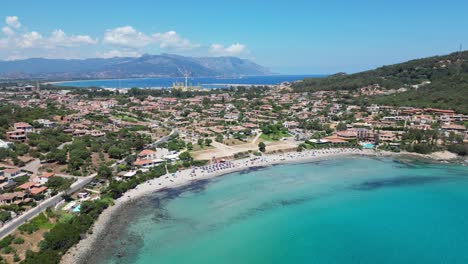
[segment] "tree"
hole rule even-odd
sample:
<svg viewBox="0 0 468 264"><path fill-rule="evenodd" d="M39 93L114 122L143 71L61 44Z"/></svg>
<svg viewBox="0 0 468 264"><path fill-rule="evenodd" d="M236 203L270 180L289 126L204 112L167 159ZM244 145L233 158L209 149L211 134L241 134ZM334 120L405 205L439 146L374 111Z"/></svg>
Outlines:
<svg viewBox="0 0 468 264"><path fill-rule="evenodd" d="M0 211L0 222L4 223L5 222L11 219L11 213L8 211Z"/></svg>
<svg viewBox="0 0 468 264"><path fill-rule="evenodd" d="M119 159L123 157L124 153L125 152L121 149L117 147L113 146L108 149L108 153L111 158L114 158Z"/></svg>
<svg viewBox="0 0 468 264"><path fill-rule="evenodd" d="M189 152L185 151L186 152L182 152L179 156L179 159L186 162L191 162L193 161L193 157L191 156Z"/></svg>
<svg viewBox="0 0 468 264"><path fill-rule="evenodd" d="M205 140L205 144L206 146L210 146L212 142L212 140L208 138L206 139Z"/></svg>
<svg viewBox="0 0 468 264"><path fill-rule="evenodd" d="M266 146L264 142L260 142L258 145L260 153L261 152L265 152L266 150Z"/></svg>
<svg viewBox="0 0 468 264"><path fill-rule="evenodd" d="M202 147L204 142L203 139L199 138L197 142L199 146L201 146Z"/></svg>
<svg viewBox="0 0 468 264"><path fill-rule="evenodd" d="M217 134L215 140L216 141L220 143L222 143L224 138L222 134Z"/></svg>
<svg viewBox="0 0 468 264"><path fill-rule="evenodd" d="M338 132L339 131L343 131L347 129L347 127L345 123L341 122L339 122L336 128Z"/></svg>
<svg viewBox="0 0 468 264"><path fill-rule="evenodd" d="M72 180L68 180L61 177L54 176L54 177L49 178L46 184L47 187L52 189L56 191L63 191L68 189L71 185Z"/></svg>
<svg viewBox="0 0 468 264"><path fill-rule="evenodd" d="M190 143L186 143L188 144L186 145L188 150L190 151L193 150L193 146L192 142L188 142Z"/></svg>
<svg viewBox="0 0 468 264"><path fill-rule="evenodd" d="M102 165L101 165L98 170L98 176L99 178L110 179L113 175L112 171L108 166Z"/></svg>
<svg viewBox="0 0 468 264"><path fill-rule="evenodd" d="M57 149L53 152L52 157L52 158L60 164L66 164L67 160L67 152L64 150L57 150Z"/></svg>

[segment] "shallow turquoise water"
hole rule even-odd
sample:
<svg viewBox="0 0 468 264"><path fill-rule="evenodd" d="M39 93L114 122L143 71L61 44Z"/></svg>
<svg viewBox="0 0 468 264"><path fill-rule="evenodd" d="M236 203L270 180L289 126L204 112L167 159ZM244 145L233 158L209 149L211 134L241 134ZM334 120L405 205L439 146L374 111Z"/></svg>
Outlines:
<svg viewBox="0 0 468 264"><path fill-rule="evenodd" d="M307 164L285 165L243 173L231 174L206 183L199 183L186 190L167 192L129 206L121 215L115 217L116 230L104 237L104 242L94 253L91 262L102 263L193 263L361 263L468 263L468 168L454 165L437 165L418 162L402 162L389 159L346 158Z"/></svg>

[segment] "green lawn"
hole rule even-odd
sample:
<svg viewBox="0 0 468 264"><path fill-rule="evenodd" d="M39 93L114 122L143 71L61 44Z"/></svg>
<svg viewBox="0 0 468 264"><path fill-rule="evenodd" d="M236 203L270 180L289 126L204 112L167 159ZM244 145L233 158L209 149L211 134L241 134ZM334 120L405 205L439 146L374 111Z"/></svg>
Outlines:
<svg viewBox="0 0 468 264"><path fill-rule="evenodd" d="M262 134L259 138L265 141L277 141L281 140L281 138L287 137L291 137L291 135L287 133L282 132L275 134Z"/></svg>

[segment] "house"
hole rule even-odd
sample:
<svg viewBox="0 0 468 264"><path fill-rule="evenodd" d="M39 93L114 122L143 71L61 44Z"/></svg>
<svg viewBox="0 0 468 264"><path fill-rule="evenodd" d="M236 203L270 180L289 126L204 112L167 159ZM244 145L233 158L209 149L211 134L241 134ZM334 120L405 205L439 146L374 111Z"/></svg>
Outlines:
<svg viewBox="0 0 468 264"><path fill-rule="evenodd" d="M56 123L50 120L46 119L36 119L38 120L34 120L45 128L50 128L55 127Z"/></svg>
<svg viewBox="0 0 468 264"><path fill-rule="evenodd" d="M102 131L96 130L92 130L91 132L90 130L90 135L93 137L101 137L106 135L106 133Z"/></svg>
<svg viewBox="0 0 468 264"><path fill-rule="evenodd" d="M161 159L148 160L146 159L143 160L139 160L135 161L133 165L140 168L150 168L158 165L163 162L165 161Z"/></svg>
<svg viewBox="0 0 468 264"><path fill-rule="evenodd" d="M5 177L10 178L15 178L21 176L26 174L22 173L20 169L5 169L4 172Z"/></svg>
<svg viewBox="0 0 468 264"><path fill-rule="evenodd" d="M32 189L31 188L35 187L39 187L39 184L35 182L28 182L21 184L21 185L17 187L21 189L24 191L28 192Z"/></svg>
<svg viewBox="0 0 468 264"><path fill-rule="evenodd" d="M1 194L0 197L0 204L10 204L18 202L18 203L23 201L26 194L23 192L12 192L14 193L9 193Z"/></svg>
<svg viewBox="0 0 468 264"><path fill-rule="evenodd" d="M47 190L47 187L43 186L39 187L34 187L30 189L30 191L31 195L35 195L42 194Z"/></svg>
<svg viewBox="0 0 468 264"><path fill-rule="evenodd" d="M446 125L442 125L441 128L443 131L448 132L453 132L458 134L462 134L465 130L466 129L464 125L453 124L450 124Z"/></svg>
<svg viewBox="0 0 468 264"><path fill-rule="evenodd" d="M124 171L120 172L116 175L122 178L130 178L136 175L137 171Z"/></svg>
<svg viewBox="0 0 468 264"><path fill-rule="evenodd" d="M385 142L390 142L396 140L397 138L395 133L387 131L382 131L378 136L379 140Z"/></svg>
<svg viewBox="0 0 468 264"><path fill-rule="evenodd" d="M138 155L138 159L145 160L151 160L156 158L156 151L155 151L148 149L144 149L146 150L142 150Z"/></svg>
<svg viewBox="0 0 468 264"><path fill-rule="evenodd" d="M364 128L355 128L353 129L356 133L356 135L359 140L366 140L373 139L373 133L370 129Z"/></svg>
<svg viewBox="0 0 468 264"><path fill-rule="evenodd" d="M21 142L25 142L27 138L26 136L26 132L21 130L16 130L14 131L7 131L6 134L6 139L10 141Z"/></svg>
<svg viewBox="0 0 468 264"><path fill-rule="evenodd" d="M55 176L55 174L53 173L42 173L42 174L38 176L38 177L34 180L38 183L42 185L46 184L51 177Z"/></svg>
<svg viewBox="0 0 468 264"><path fill-rule="evenodd" d="M288 129L294 129L298 127L299 125L299 123L295 121L285 121L283 124L284 127Z"/></svg>
<svg viewBox="0 0 468 264"><path fill-rule="evenodd" d="M15 130L20 131L24 131L26 133L33 132L34 130L33 126L30 125L30 124L23 122L17 122L19 123L14 123L14 126Z"/></svg>
<svg viewBox="0 0 468 264"><path fill-rule="evenodd" d="M432 113L438 115L447 115L452 116L456 114L457 113L453 110L448 110L432 108L427 108L423 111L427 113Z"/></svg>
<svg viewBox="0 0 468 264"><path fill-rule="evenodd" d="M323 137L321 141L326 143L330 143L336 145L340 145L348 143L348 141L344 140L346 139L338 136L329 136L327 137Z"/></svg>
<svg viewBox="0 0 468 264"><path fill-rule="evenodd" d="M356 139L357 137L357 133L355 131L349 130L345 130L343 131L339 131L337 132L337 136L345 139Z"/></svg>

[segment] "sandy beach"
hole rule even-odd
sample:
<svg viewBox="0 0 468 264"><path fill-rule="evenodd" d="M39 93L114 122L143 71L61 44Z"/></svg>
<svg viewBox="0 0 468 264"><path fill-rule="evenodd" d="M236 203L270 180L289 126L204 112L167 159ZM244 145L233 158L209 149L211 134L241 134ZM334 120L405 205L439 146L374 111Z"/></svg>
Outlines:
<svg viewBox="0 0 468 264"><path fill-rule="evenodd" d="M333 158L347 156L402 156L406 155L415 156L422 158L435 158L427 155L413 155L410 153L398 153L369 150L347 149L325 149L323 150L310 150L301 152L297 152L274 154L231 161L227 161L221 165L209 165L194 169L188 169L179 171L173 174L167 174L159 178L154 179L141 184L135 188L126 192L123 196L116 200L114 205L106 209L99 217L92 227L92 233L69 250L63 257L61 263L65 264L82 263L84 257L100 239L100 234L105 230L106 226L112 218L112 214L118 210L124 204L135 200L163 189L175 188L190 184L197 180L208 179L227 174L241 171L257 167L266 167L281 164L304 163Z"/></svg>

